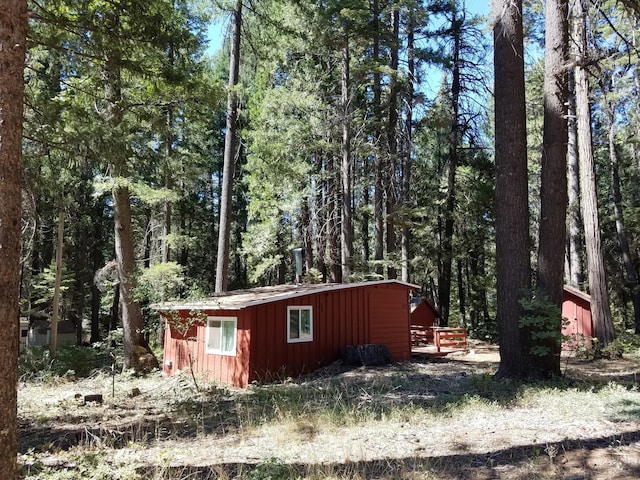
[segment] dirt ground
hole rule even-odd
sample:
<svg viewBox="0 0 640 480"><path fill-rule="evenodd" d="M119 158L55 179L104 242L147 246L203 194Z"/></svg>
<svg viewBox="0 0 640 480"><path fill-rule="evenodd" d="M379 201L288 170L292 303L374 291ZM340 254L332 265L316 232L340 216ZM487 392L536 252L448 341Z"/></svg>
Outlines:
<svg viewBox="0 0 640 480"><path fill-rule="evenodd" d="M238 411L239 399L256 392L225 389L214 402L188 401L197 395L187 375L170 379L158 373L145 378L124 379L101 376L79 382L61 382L56 385L22 385L19 391L19 448L27 471L34 460L49 467L72 468L79 451L90 451L109 456L114 465L131 464L157 472L159 468L175 472L163 478L229 478L247 468L274 459L297 468L302 476L311 469L327 473L323 478L494 479L560 478L567 479L640 479L640 394L638 390L640 363L631 359L587 361L564 357L563 366L570 388L549 390L532 400L517 389L510 398L503 397L469 408L463 416L454 410L467 393L489 398L493 390L487 386L500 361L496 347L476 342L467 353L453 352L441 357L416 354L413 363L382 367L349 369L337 364L281 388L311 386L319 391L336 379L353 385L350 407L380 402L402 406L409 411L437 403L443 410L438 416L414 417L393 416L345 425L309 423L304 417L289 417L283 412L264 411L265 423L245 429ZM375 394L367 386L375 382L398 385ZM84 402L85 394L103 394L104 403Z"/></svg>

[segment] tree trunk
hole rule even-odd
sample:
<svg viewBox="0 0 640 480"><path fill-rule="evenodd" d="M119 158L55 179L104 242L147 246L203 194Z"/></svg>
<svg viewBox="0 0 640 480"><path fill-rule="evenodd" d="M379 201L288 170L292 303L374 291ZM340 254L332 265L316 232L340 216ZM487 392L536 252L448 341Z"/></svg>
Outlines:
<svg viewBox="0 0 640 480"><path fill-rule="evenodd" d="M568 270L565 276L569 284L576 288L581 286L583 279L583 271L580 253L583 249L581 234L582 227L580 210L579 165L577 146L577 130L575 96L575 82L573 73L569 73L568 126L568 150L567 154L568 170L567 174L568 180L568 235L567 244Z"/></svg>
<svg viewBox="0 0 640 480"><path fill-rule="evenodd" d="M400 10L398 6L393 6L391 15L392 35L392 42L390 50L390 61L389 110L387 130L388 148L388 161L385 182L386 208L386 245L389 264L387 271L388 279L395 279L397 275L393 255L396 251L395 212L397 199L395 182L398 156L398 141L397 137L398 123L398 98L399 38Z"/></svg>
<svg viewBox="0 0 640 480"><path fill-rule="evenodd" d="M375 270L378 275L383 276L383 271L382 263L384 256L384 199L385 195L384 188L385 164L384 159L381 153L380 143L382 135L381 128L382 123L381 92L380 53L380 37L379 4L378 0L373 0L372 4L374 20L373 23L373 62L374 68L373 79L374 147L375 151L374 172L374 221L375 225L374 246L374 252Z"/></svg>
<svg viewBox="0 0 640 480"><path fill-rule="evenodd" d="M342 119L343 134L342 139L342 155L341 172L342 188L341 251L342 275L342 280L348 280L352 272L353 252L353 229L351 197L351 125L350 74L349 41L348 36L344 39L346 43L342 50L342 78L341 85L343 118Z"/></svg>
<svg viewBox="0 0 640 480"><path fill-rule="evenodd" d="M173 138L171 131L173 124L173 118L171 107L167 107L166 122L167 131L165 139L165 188L169 190L173 187L173 182L171 172L171 162L173 155ZM172 213L172 203L166 199L163 204L163 230L161 246L161 262L166 263L170 261L171 255L171 249L169 239L171 233Z"/></svg>
<svg viewBox="0 0 640 480"><path fill-rule="evenodd" d="M640 122L636 122L636 136L637 140L633 143L633 153L636 166L636 173L640 180ZM640 41L638 33L640 26L640 18L634 18L634 27L632 30L632 44L636 52L640 49ZM633 76L635 89L636 92L640 92L640 70L635 67ZM636 115L640 114L640 95L635 95L635 105ZM638 181L638 187L637 193L640 193L640 181Z"/></svg>
<svg viewBox="0 0 640 480"><path fill-rule="evenodd" d="M303 259L304 271L308 272L314 266L313 262L314 254L314 242L313 229L311 217L311 213L309 203L310 202L309 197L305 197L302 204L301 219L301 230L303 254Z"/></svg>
<svg viewBox="0 0 640 480"><path fill-rule="evenodd" d="M144 324L140 304L135 300L134 293L136 282L135 246L133 234L129 188L123 180L127 178L128 172L125 146L115 137L120 129L122 120L121 62L121 53L114 49L112 56L106 59L103 73L104 89L106 105L105 120L114 136L114 141L110 169L116 180L112 191L114 211L114 232L115 252L122 308L123 339L124 347L124 367L139 370L142 366L140 362L146 354L146 365L158 364L151 351L143 334ZM119 18L114 16L111 20L115 28L119 28Z"/></svg>
<svg viewBox="0 0 640 480"><path fill-rule="evenodd" d="M91 328L90 343L93 344L100 341L100 317L101 295L99 288L92 282L91 291Z"/></svg>
<svg viewBox="0 0 640 480"><path fill-rule="evenodd" d="M457 278L458 300L459 305L460 323L459 321L461 327L466 327L467 321L466 296L466 292L464 283L463 262L459 260L456 262L457 266Z"/></svg>
<svg viewBox="0 0 640 480"><path fill-rule="evenodd" d="M144 333L144 323L140 305L135 298L134 291L136 285L135 278L136 269L134 252L135 250L131 220L130 197L128 188L123 185L113 190L114 204L115 244L117 268L120 281L120 295L122 312L124 354L124 368L140 369L140 357L145 354L151 355Z"/></svg>
<svg viewBox="0 0 640 480"><path fill-rule="evenodd" d="M452 259L453 253L452 242L454 230L454 214L456 199L456 172L458 164L458 146L460 141L459 122L460 70L460 27L456 10L452 11L451 29L453 37L453 62L451 92L451 128L449 133L448 160L447 191L445 205L444 233L441 246L442 252L442 266L440 270L439 287L439 298L441 313L440 326L448 326L452 278Z"/></svg>
<svg viewBox="0 0 640 480"><path fill-rule="evenodd" d="M370 246L370 240L369 229L371 216L369 212L370 204L371 200L370 195L369 181L370 177L370 160L367 155L362 155L362 175L364 178L362 192L362 213L360 219L360 225L359 227L362 245L362 260L365 265L368 263L371 257Z"/></svg>
<svg viewBox="0 0 640 480"><path fill-rule="evenodd" d="M21 165L24 82L23 78L27 25L27 3L20 0L8 0L3 3L3 11L0 17L0 242L0 327L0 479L18 479L17 464L17 407L19 306L21 211Z"/></svg>
<svg viewBox="0 0 640 480"><path fill-rule="evenodd" d="M55 358L57 349L58 327L60 308L61 287L62 273L62 266L64 242L64 211L61 209L59 213L57 235L56 263L54 287L54 295L52 305L52 311L49 350L51 357Z"/></svg>
<svg viewBox="0 0 640 480"><path fill-rule="evenodd" d="M329 178L327 183L328 209L328 215L327 224L328 234L327 238L328 242L329 266L330 283L342 283L342 278L340 236L341 232L340 219L339 194L337 186L338 183L335 158L329 153L327 165L327 174Z"/></svg>
<svg viewBox="0 0 640 480"><path fill-rule="evenodd" d="M607 115L609 122L609 129L608 136L612 183L611 182L615 222L621 256L626 278L626 285L629 290L633 305L635 333L640 335L640 289L638 283L638 279L628 240L626 231L622 205L622 198L618 156L615 141L616 133L615 128L614 107L608 101L607 110Z"/></svg>
<svg viewBox="0 0 640 480"><path fill-rule="evenodd" d="M542 342L547 352L543 355L533 355L532 358L540 375L546 377L560 375L560 359L561 347L560 336L562 320L560 314L562 306L565 254L564 249L559 246L565 246L566 236L567 183L567 113L568 89L566 65L568 53L568 0L547 0L545 4L545 59L544 82L544 123L540 194L541 208L539 230L537 286L558 309L557 325L548 325L543 328L553 328L558 338L550 338Z"/></svg>
<svg viewBox="0 0 640 480"><path fill-rule="evenodd" d="M578 62L575 73L576 87L576 104L582 213L584 223L592 317L595 335L598 339L600 347L606 347L615 337L610 309L606 275L601 242L596 188L595 165L592 142L588 73L586 69L587 51L586 29L588 5L586 0L578 0L574 6L575 18L574 40L577 47L576 55Z"/></svg>
<svg viewBox="0 0 640 480"><path fill-rule="evenodd" d="M530 269L527 153L522 16L522 0L497 0L494 4L494 20L495 128L496 195L495 201L496 227L497 316L501 362L496 376L504 378L525 378L529 372L529 347L523 336L518 324L523 310L519 302L524 292L530 288Z"/></svg>
<svg viewBox="0 0 640 480"><path fill-rule="evenodd" d="M238 112L238 96L236 89L239 79L240 51L241 24L242 18L242 0L236 0L233 15L233 32L232 36L230 60L226 125L224 157L224 164L222 178L222 185L216 269L215 292L226 292L228 285L228 275L230 234L231 226L233 181L238 140L237 136Z"/></svg>
<svg viewBox="0 0 640 480"><path fill-rule="evenodd" d="M402 195L401 202L404 210L407 211L411 208L410 195L411 175L413 144L413 114L414 100L415 64L415 12L411 8L407 22L407 75L406 100L405 121L404 125L405 145L402 169ZM409 262L411 238L409 224L409 215L405 213L401 228L401 278L403 282L410 282L410 269Z"/></svg>

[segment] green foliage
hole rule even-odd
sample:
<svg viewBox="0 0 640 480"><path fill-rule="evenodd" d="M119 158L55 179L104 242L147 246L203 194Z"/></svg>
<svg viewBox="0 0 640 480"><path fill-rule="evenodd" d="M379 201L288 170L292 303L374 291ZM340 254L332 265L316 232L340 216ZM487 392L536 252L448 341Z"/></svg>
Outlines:
<svg viewBox="0 0 640 480"><path fill-rule="evenodd" d="M191 310L188 315L182 315L178 310L169 310L164 313L164 317L172 328L186 340L189 332L194 325L203 324L207 318L207 314L201 310Z"/></svg>
<svg viewBox="0 0 640 480"><path fill-rule="evenodd" d="M618 333L615 339L605 347L600 350L600 354L602 357L611 359L620 358L625 354L640 359L640 336L628 331L624 331Z"/></svg>
<svg viewBox="0 0 640 480"><path fill-rule="evenodd" d="M68 376L75 377L88 377L95 369L109 368L112 362L108 352L101 348L70 345L64 345L57 348L56 357L52 359L47 347L28 347L21 355L19 359L19 375L21 379L36 378L47 378Z"/></svg>
<svg viewBox="0 0 640 480"><path fill-rule="evenodd" d="M289 467L280 460L276 458L271 458L256 465L256 467L250 472L249 477L250 480L285 480L289 479L291 475Z"/></svg>
<svg viewBox="0 0 640 480"><path fill-rule="evenodd" d="M138 277L138 283L136 289L136 296L140 299L144 299L152 303L164 302L173 299L177 298L185 287L185 280L182 266L175 262L156 263L155 264L141 271Z"/></svg>
<svg viewBox="0 0 640 480"><path fill-rule="evenodd" d="M33 279L32 290L33 299L32 304L35 305L50 308L54 295L56 268L55 261L52 261L51 265L47 267ZM73 287L75 280L73 272L69 271L67 265L63 262L62 266L60 291L61 297L61 304L63 308L68 307L71 299L65 295Z"/></svg>
<svg viewBox="0 0 640 480"><path fill-rule="evenodd" d="M523 308L523 313L518 323L519 327L529 333L531 344L530 354L537 356L546 356L552 354L552 344L560 348L563 338L561 331L563 320L560 308L551 302L545 294L539 291L533 291L520 299L520 303Z"/></svg>

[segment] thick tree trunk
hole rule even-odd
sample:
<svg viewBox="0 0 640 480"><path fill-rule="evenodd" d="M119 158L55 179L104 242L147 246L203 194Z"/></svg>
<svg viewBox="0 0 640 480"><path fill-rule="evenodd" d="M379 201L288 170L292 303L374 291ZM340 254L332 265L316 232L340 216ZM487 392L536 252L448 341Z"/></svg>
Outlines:
<svg viewBox="0 0 640 480"><path fill-rule="evenodd" d="M539 231L537 286L558 309L557 325L544 327L556 329L557 337L543 342L543 346L548 349L546 355L534 355L532 358L541 376L546 377L560 375L560 362L561 344L560 340L562 299L563 293L565 253L561 246L565 245L566 234L567 186L567 113L568 89L566 65L568 54L568 0L547 0L545 4L545 60L544 83L544 122L540 193L541 207Z"/></svg>
<svg viewBox="0 0 640 480"><path fill-rule="evenodd" d="M19 306L21 211L21 163L24 84L23 78L27 25L27 6L24 0L8 0L3 3L3 11L0 17L0 242L0 319L0 479L18 479L17 464L17 403Z"/></svg>
<svg viewBox="0 0 640 480"><path fill-rule="evenodd" d="M353 254L353 227L351 193L351 125L350 72L350 63L349 42L348 37L345 40L346 44L342 50L342 77L341 81L342 105L342 111L343 115L342 122L342 158L341 169L342 191L341 248L342 279L347 281L352 272Z"/></svg>
<svg viewBox="0 0 640 480"><path fill-rule="evenodd" d="M233 15L233 30L231 46L229 79L224 156L224 164L222 178L222 185L216 269L215 292L226 292L228 285L228 275L230 234L231 228L233 182L238 141L237 136L238 112L238 96L236 89L239 79L240 51L241 24L242 18L242 0L236 0Z"/></svg>
<svg viewBox="0 0 640 480"><path fill-rule="evenodd" d="M122 302L122 313L124 356L124 368L142 369L141 360L145 362L144 369L158 364L151 351L143 334L144 324L140 304L135 300L134 293L136 282L135 246L132 226L130 196L128 187L123 180L127 178L128 172L125 146L121 143L121 139L116 137L121 127L123 112L122 108L121 69L122 58L120 52L114 50L111 56L106 59L103 74L104 90L106 105L105 120L112 132L114 141L110 169L116 181L112 191L114 210L114 233L116 262L119 281L120 298ZM114 16L108 23L112 23L114 28L120 28L118 17Z"/></svg>
<svg viewBox="0 0 640 480"><path fill-rule="evenodd" d="M124 368L140 369L140 356L151 354L144 333L144 323L141 308L134 295L136 266L134 252L135 250L131 220L130 197L128 188L123 185L113 190L114 206L115 240L116 259L118 274L120 281L120 295L122 312L124 354Z"/></svg>
<svg viewBox="0 0 640 480"><path fill-rule="evenodd" d="M445 204L444 233L441 246L442 252L442 265L440 269L439 288L439 298L441 313L440 326L448 326L452 278L452 259L453 253L452 242L454 230L454 212L456 200L456 172L458 164L458 146L460 141L459 122L460 71L460 28L456 10L452 14L451 27L453 38L453 62L451 92L451 128L449 134L448 157L447 191Z"/></svg>
<svg viewBox="0 0 640 480"><path fill-rule="evenodd" d="M574 6L575 18L574 39L578 49L576 53L578 63L575 74L576 86L576 104L578 139L582 214L584 223L592 317L595 335L598 339L600 348L607 346L615 337L611 315L601 240L597 199L596 181L591 128L591 113L589 103L589 90L588 73L586 69L587 54L586 23L588 5L586 0L578 0Z"/></svg>
<svg viewBox="0 0 640 480"><path fill-rule="evenodd" d="M496 0L493 13L495 88L495 99L496 225L497 315L501 359L497 377L521 378L528 376L530 365L528 344L523 337L519 324L522 308L519 302L524 292L529 289L531 272L530 263L528 195L527 153L522 16L522 0Z"/></svg>
<svg viewBox="0 0 640 480"><path fill-rule="evenodd" d="M569 74L568 135L567 156L568 170L567 174L568 182L568 220L567 259L568 270L565 274L567 282L575 288L579 288L583 280L583 273L582 262L580 253L584 247L581 240L582 223L580 210L579 165L577 141L577 130L575 96L575 83L573 73Z"/></svg>

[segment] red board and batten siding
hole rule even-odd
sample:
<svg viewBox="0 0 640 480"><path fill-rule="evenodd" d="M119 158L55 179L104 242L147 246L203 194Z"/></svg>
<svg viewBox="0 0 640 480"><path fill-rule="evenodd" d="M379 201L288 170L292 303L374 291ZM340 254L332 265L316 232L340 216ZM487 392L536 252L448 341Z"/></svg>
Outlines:
<svg viewBox="0 0 640 480"><path fill-rule="evenodd" d="M590 296L587 294L569 286L565 286L563 292L562 315L569 322L563 325L562 334L566 336L573 337L563 343L563 348L567 349L571 349L578 346L589 347L593 336L593 328L590 304Z"/></svg>
<svg viewBox="0 0 640 480"><path fill-rule="evenodd" d="M322 292L256 306L251 308L256 312L252 329L252 347L250 380L268 380L275 377L296 376L316 369L340 358L345 345L367 343L367 318L368 307L364 289L353 288L330 292ZM307 342L287 343L287 306L311 306L313 311L313 341Z"/></svg>
<svg viewBox="0 0 640 480"><path fill-rule="evenodd" d="M397 288L377 288L369 291L370 301L370 334L368 343L377 343L386 345L394 361L408 361L411 356L411 346L409 312L407 301L402 296Z"/></svg>
<svg viewBox="0 0 640 480"><path fill-rule="evenodd" d="M235 357L209 354L205 352L205 325L198 326L194 332L195 340L186 340L172 331L165 334L165 373L172 374L190 365L185 348L191 348L195 353L194 372L207 378L242 387L255 380L260 381L299 375L306 372L310 372L341 358L345 346L370 343L380 343L386 345L395 361L410 360L411 350L408 294L415 286L395 281L382 281L345 285L333 288L318 286L318 291L309 290L290 297L250 303L237 310L220 310L202 309L208 315L236 317L238 322L237 353ZM313 341L288 343L287 306L310 306L313 310ZM180 310L179 305L172 308Z"/></svg>
<svg viewBox="0 0 640 480"><path fill-rule="evenodd" d="M236 385L246 385L248 380L249 348L249 331L247 327L246 312L239 310L203 310L209 316L237 317L237 331L236 356L210 354L206 352L206 324L200 323L192 326L184 336L170 328L165 329L163 370L169 375L173 375L179 371L190 367L191 361L194 374L204 380L218 380L224 383ZM187 316L189 311L180 311L181 316Z"/></svg>

